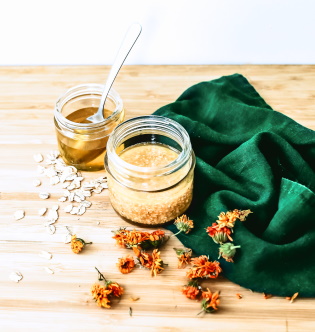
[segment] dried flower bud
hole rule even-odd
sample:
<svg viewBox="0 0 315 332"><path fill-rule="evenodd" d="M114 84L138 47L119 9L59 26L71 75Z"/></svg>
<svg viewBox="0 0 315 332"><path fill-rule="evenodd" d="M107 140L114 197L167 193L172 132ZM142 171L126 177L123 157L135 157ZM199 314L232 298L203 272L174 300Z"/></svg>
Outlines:
<svg viewBox="0 0 315 332"><path fill-rule="evenodd" d="M240 248L240 246L236 246L232 244L234 243L223 243L225 244L221 244L219 250L219 258L222 256L225 260L229 262L233 262L233 258L235 255L237 247L238 248Z"/></svg>
<svg viewBox="0 0 315 332"><path fill-rule="evenodd" d="M174 224L179 231L188 234L194 226L194 225L193 221L189 219L186 215L182 215L182 216L177 218L174 223Z"/></svg>
<svg viewBox="0 0 315 332"><path fill-rule="evenodd" d="M72 235L71 240L71 247L72 251L76 254L78 254L84 249L85 245L90 244L92 244L92 242L86 243L83 239L79 238L76 237L76 235Z"/></svg>

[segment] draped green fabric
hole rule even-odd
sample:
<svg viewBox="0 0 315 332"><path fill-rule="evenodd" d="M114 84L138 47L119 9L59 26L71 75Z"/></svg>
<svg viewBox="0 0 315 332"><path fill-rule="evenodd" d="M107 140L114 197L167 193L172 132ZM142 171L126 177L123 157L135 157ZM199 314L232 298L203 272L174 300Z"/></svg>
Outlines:
<svg viewBox="0 0 315 332"><path fill-rule="evenodd" d="M197 160L195 172L194 197L187 214L195 223L195 227L191 233L178 235L179 240L187 247L192 248L195 255L208 255L212 261L218 259L218 246L206 233L205 228L215 222L220 212L236 209L250 209L254 212L248 216L245 222L236 221L233 234L234 245L241 245L234 258L234 263L220 259L224 275L233 282L252 290L282 296L289 296L298 291L300 296L315 297L315 132L300 125L290 118L272 109L261 97L243 76L237 74L212 81L200 83L189 88L174 102L159 109L154 114L171 118L183 125L189 134ZM169 229L176 232L172 224Z"/></svg>

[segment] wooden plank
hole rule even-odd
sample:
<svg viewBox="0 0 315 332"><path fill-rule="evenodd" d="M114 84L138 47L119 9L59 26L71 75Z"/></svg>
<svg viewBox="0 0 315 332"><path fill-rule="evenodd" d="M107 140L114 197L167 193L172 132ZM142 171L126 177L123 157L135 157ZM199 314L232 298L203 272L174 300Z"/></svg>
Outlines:
<svg viewBox="0 0 315 332"><path fill-rule="evenodd" d="M75 85L90 82L103 83L110 67L94 66L42 66L36 67L0 67L0 151L1 155L0 172L0 325L1 331L40 331L57 329L61 331L111 330L146 331L236 330L249 331L304 331L313 329L315 303L313 299L298 299L291 304L283 298L276 297L266 300L259 294L240 287L221 277L203 284L214 290L221 290L221 310L213 315L197 316L201 304L184 298L179 289L186 283L185 270L177 270L177 261L172 248L181 246L177 238L172 238L162 252L162 259L169 264L164 273L152 279L147 270L137 269L128 275L122 275L116 268L116 260L129 252L115 246L111 231L127 224L112 210L106 191L92 198L93 206L81 217L65 214L61 209L56 232L53 236L45 232L42 218L37 215L37 210L42 207L50 207L57 202L63 191L58 185L52 187L44 177L42 187L34 188L31 183L38 177L32 155L41 152L45 154L56 147L53 119L54 102L65 90ZM186 88L201 81L209 80L237 72L245 75L258 91L273 108L291 117L308 128L315 129L314 99L315 95L315 66L125 66L114 83L124 102L128 118L144 114L150 114L160 107L175 100ZM119 303L109 310L98 308L90 296L90 286L97 280L96 265L107 277L122 284L126 292ZM78 235L94 243L79 255L74 255L64 241L66 224ZM24 277L20 283L16 284L7 278L12 271L20 271ZM14 221L13 214L17 209L25 209L26 217L19 221ZM53 258L47 261L37 255L42 249L53 253ZM53 195L47 200L38 199L38 192L48 190ZM100 176L104 172L83 173L88 179ZM44 270L46 266L52 268L55 273L51 275ZM243 295L241 301L235 297L236 292ZM131 296L141 298L136 302L130 301ZM128 315L132 306L132 318Z"/></svg>

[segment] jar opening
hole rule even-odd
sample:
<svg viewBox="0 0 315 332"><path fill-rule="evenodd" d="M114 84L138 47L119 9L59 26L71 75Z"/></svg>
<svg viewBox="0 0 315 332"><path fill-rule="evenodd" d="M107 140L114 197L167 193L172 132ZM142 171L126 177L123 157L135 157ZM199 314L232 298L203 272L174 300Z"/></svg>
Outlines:
<svg viewBox="0 0 315 332"><path fill-rule="evenodd" d="M91 83L92 84L84 84L73 87L64 93L57 101L54 113L56 120L63 125L71 129L79 128L85 130L108 126L119 117L122 110L122 100L116 91L112 88L110 91L104 106L104 120L100 122L94 123L83 119L85 115L85 119L96 112L97 112L104 86L103 85ZM79 112L76 115L75 112Z"/></svg>

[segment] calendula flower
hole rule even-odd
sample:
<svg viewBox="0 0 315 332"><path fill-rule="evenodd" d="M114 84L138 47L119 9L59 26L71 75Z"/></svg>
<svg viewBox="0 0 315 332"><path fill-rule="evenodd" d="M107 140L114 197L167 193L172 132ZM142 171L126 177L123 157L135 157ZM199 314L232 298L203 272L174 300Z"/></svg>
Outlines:
<svg viewBox="0 0 315 332"><path fill-rule="evenodd" d="M158 249L154 249L152 253L152 261L151 272L151 276L156 276L156 275L161 273L164 270L163 265L164 265L162 260L160 257L160 251L159 253Z"/></svg>
<svg viewBox="0 0 315 332"><path fill-rule="evenodd" d="M130 273L134 268L135 267L135 263L133 257L129 255L125 256L127 257L119 258L119 259L117 264L118 268L121 273L126 274Z"/></svg>
<svg viewBox="0 0 315 332"><path fill-rule="evenodd" d="M153 233L148 232L144 232L135 230L127 230L124 228L120 228L119 230L114 232L115 234L113 237L116 241L117 244L125 248L140 247L143 249L147 249L154 248L161 246L168 238L163 230L158 230L151 232Z"/></svg>
<svg viewBox="0 0 315 332"><path fill-rule="evenodd" d="M175 234L172 235L174 236L182 232L188 234L194 226L194 225L193 221L189 219L186 215L182 215L182 216L177 218L174 223L174 224L179 231Z"/></svg>
<svg viewBox="0 0 315 332"><path fill-rule="evenodd" d="M142 251L138 248L135 247L133 248L134 252L138 258L139 262L142 266L151 270L151 276L156 276L156 275L161 273L164 269L164 264L161 258L160 257L160 253L157 248L153 250L152 254L147 253Z"/></svg>
<svg viewBox="0 0 315 332"><path fill-rule="evenodd" d="M107 289L110 290L112 295L116 297L120 297L122 295L124 291L123 287L122 287L116 282L108 281L110 282L106 282Z"/></svg>
<svg viewBox="0 0 315 332"><path fill-rule="evenodd" d="M220 266L220 263L216 261L213 262L209 261L208 257L204 255L197 257L191 259L192 268L190 268L187 272L187 276L189 279L204 278L217 278L219 274L222 270Z"/></svg>
<svg viewBox="0 0 315 332"><path fill-rule="evenodd" d="M112 297L119 297L123 294L124 290L117 282L109 281L107 281L103 274L95 267L98 273L98 280L100 281L104 281L105 285L101 285L97 283L93 284L91 288L91 292L93 297L97 303L100 307L108 308L112 307L109 305Z"/></svg>
<svg viewBox="0 0 315 332"><path fill-rule="evenodd" d="M201 287L196 280L191 280L189 283L182 288L182 293L188 298L193 300L198 299L201 294L202 287L201 289Z"/></svg>
<svg viewBox="0 0 315 332"><path fill-rule="evenodd" d="M91 288L91 292L93 297L97 303L98 306L106 308L110 308L110 304L109 306L110 301L108 297L111 293L112 291L106 288L106 286L101 285L97 284L93 284Z"/></svg>
<svg viewBox="0 0 315 332"><path fill-rule="evenodd" d="M225 213L226 212L221 212L218 218L217 222L220 228L226 227L231 228L233 228L235 224L235 222L238 218L241 221L245 221L248 214L252 213L251 210L240 210L234 209L233 211L229 211Z"/></svg>
<svg viewBox="0 0 315 332"><path fill-rule="evenodd" d="M76 254L78 254L84 249L85 245L90 244L92 244L92 242L86 243L83 239L79 238L76 237L76 235L72 235L71 240L71 247L72 251Z"/></svg>
<svg viewBox="0 0 315 332"><path fill-rule="evenodd" d="M228 240L233 241L232 237L230 236L232 233L232 229L231 229L227 227L220 227L219 224L215 223L213 223L212 226L207 227L206 231L211 238L212 238L214 242L219 244L227 242Z"/></svg>
<svg viewBox="0 0 315 332"><path fill-rule="evenodd" d="M219 259L221 256L228 262L233 262L233 257L235 256L236 250L236 249L242 247L240 246L236 246L231 243L223 243L225 244L221 244L219 250Z"/></svg>
<svg viewBox="0 0 315 332"><path fill-rule="evenodd" d="M208 287L206 292L205 290L204 292L203 290L202 295L203 300L201 304L202 310L202 312L208 313L212 313L218 310L218 306L220 302L219 297L219 292L212 293L209 289Z"/></svg>
<svg viewBox="0 0 315 332"><path fill-rule="evenodd" d="M192 250L188 248L180 249L174 248L175 251L177 255L178 261L178 268L183 268L190 263L191 260Z"/></svg>

